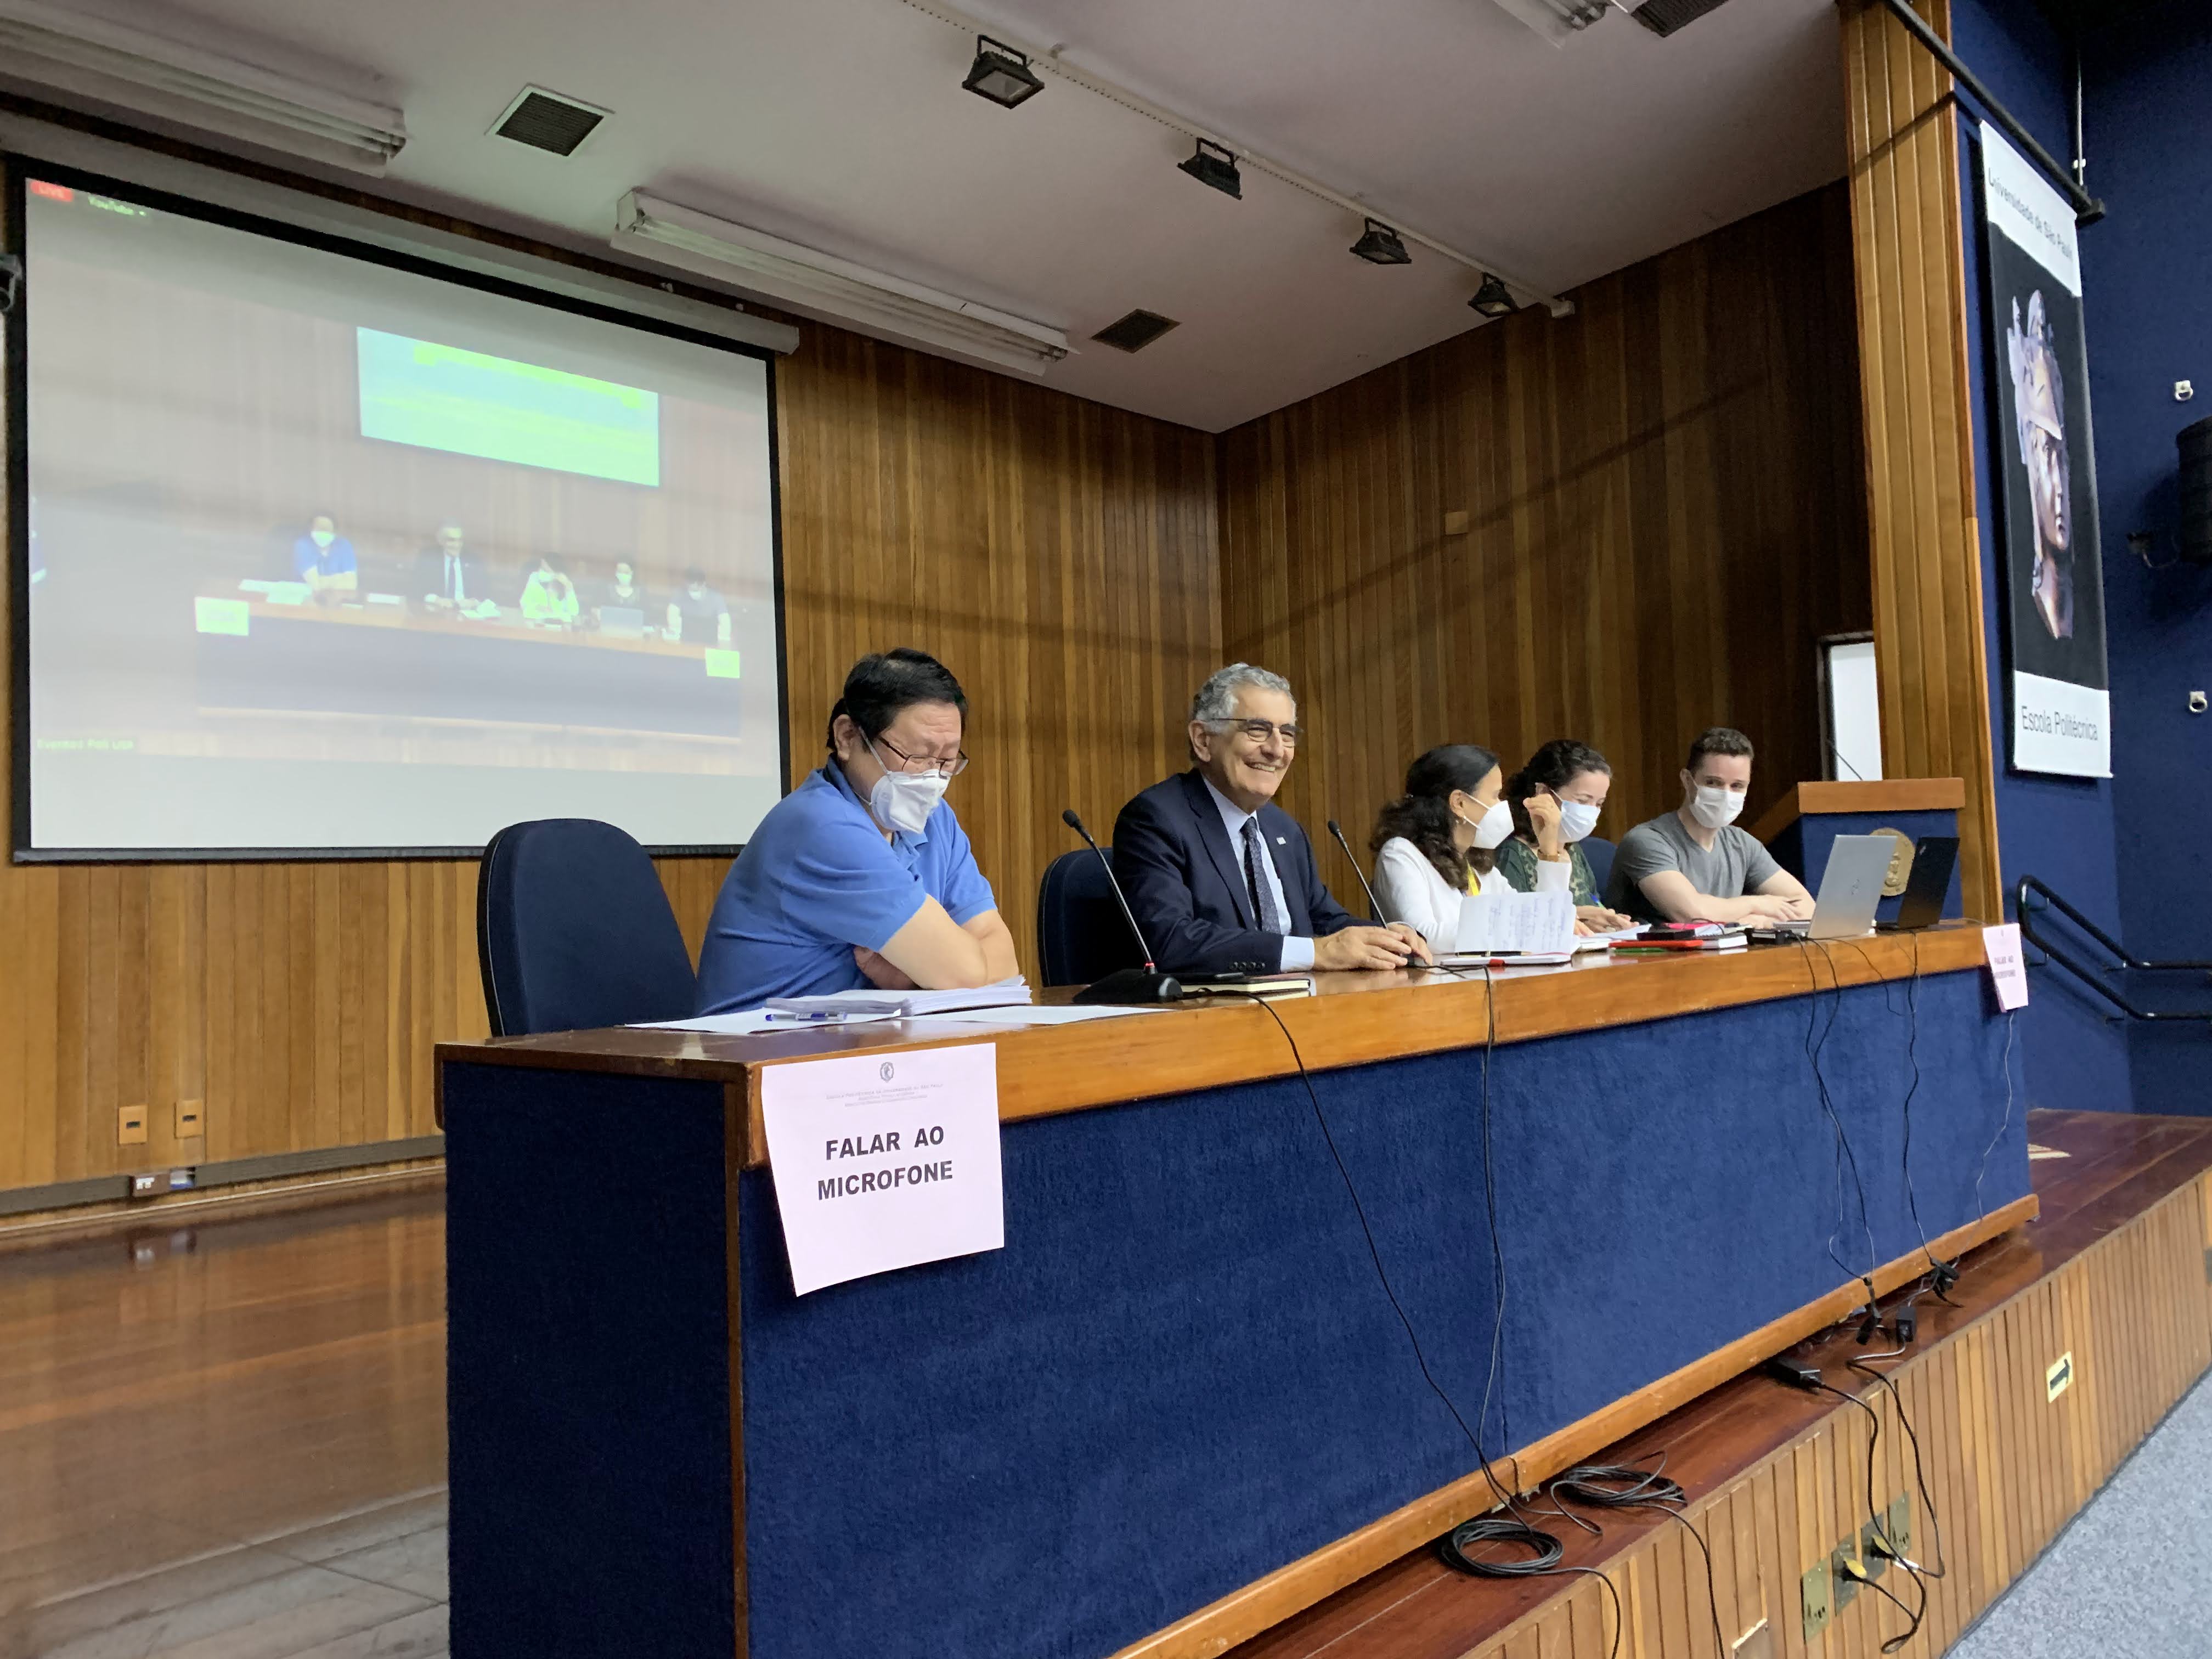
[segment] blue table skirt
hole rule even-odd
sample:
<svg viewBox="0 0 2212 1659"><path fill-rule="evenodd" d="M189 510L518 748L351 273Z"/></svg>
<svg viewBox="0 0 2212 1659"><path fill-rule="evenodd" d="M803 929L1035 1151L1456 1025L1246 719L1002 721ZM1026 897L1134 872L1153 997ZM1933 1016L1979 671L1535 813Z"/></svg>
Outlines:
<svg viewBox="0 0 2212 1659"><path fill-rule="evenodd" d="M1486 1211L1483 1054L1480 1048L1316 1075L1313 1082L1359 1208L1296 1078L1016 1123L1004 1135L1007 1248L793 1297L768 1174L742 1177L743 1547L751 1655L1096 1659L1475 1468L1453 1407L1494 1455L1527 1444L2028 1190L2024 1097L1980 975L1952 973L1920 984L1909 1199L1904 1176L1909 989L1875 986L1499 1048L1491 1061L1487 1117L1505 1296L1495 1381L1490 1362L1499 1308ZM452 1273L453 1637L462 1659L532 1638L550 1652L728 1655L734 1616L719 1087L456 1065L447 1074ZM1376 1255L1450 1407L1429 1386L1376 1271ZM1807 1054L1813 1044L1856 1169L1842 1158Z"/></svg>

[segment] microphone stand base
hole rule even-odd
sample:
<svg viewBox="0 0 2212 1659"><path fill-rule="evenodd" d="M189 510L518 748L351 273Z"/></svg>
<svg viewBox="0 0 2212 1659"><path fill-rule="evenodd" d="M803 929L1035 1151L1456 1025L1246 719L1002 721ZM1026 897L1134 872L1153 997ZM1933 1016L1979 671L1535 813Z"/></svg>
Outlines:
<svg viewBox="0 0 2212 1659"><path fill-rule="evenodd" d="M1114 971L1076 994L1072 1001L1083 1005L1133 1005L1182 1000L1186 994L1179 981L1171 975L1134 968Z"/></svg>

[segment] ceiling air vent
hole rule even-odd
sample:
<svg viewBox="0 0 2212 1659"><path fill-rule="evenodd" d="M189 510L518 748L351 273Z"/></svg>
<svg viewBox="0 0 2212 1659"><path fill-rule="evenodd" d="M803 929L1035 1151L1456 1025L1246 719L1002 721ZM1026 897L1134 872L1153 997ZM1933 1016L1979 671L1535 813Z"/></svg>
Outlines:
<svg viewBox="0 0 2212 1659"><path fill-rule="evenodd" d="M1668 36L1715 9L1724 0L1644 0L1632 13L1638 21L1658 35Z"/></svg>
<svg viewBox="0 0 2212 1659"><path fill-rule="evenodd" d="M531 85L524 88L491 129L492 134L564 157L573 155L611 112Z"/></svg>
<svg viewBox="0 0 2212 1659"><path fill-rule="evenodd" d="M1133 353L1150 344L1179 325L1178 321L1138 308L1093 335L1093 339L1126 352Z"/></svg>

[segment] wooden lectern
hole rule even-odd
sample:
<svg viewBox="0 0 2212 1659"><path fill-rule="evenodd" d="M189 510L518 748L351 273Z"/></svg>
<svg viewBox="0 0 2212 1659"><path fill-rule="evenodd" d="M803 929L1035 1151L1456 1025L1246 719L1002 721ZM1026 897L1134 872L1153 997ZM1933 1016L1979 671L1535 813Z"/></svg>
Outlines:
<svg viewBox="0 0 2212 1659"><path fill-rule="evenodd" d="M1808 781L1798 783L1761 817L1751 831L1784 866L1817 894L1831 843L1837 836L1892 832L1914 847L1923 836L1958 836L1958 817L1965 804L1964 782L1957 778ZM1896 860L1878 913L1880 921L1894 919L1910 858ZM1942 911L1946 919L1963 915L1960 872L1955 866Z"/></svg>

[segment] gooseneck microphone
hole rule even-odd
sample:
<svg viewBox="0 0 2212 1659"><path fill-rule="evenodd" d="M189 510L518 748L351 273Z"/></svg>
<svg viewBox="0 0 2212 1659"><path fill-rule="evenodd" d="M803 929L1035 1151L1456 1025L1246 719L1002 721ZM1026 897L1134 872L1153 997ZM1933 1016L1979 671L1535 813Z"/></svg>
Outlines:
<svg viewBox="0 0 2212 1659"><path fill-rule="evenodd" d="M1834 742L1823 732L1822 741L1827 753L1842 769L1850 772L1853 780L1863 781L1867 781L1841 752Z"/></svg>
<svg viewBox="0 0 2212 1659"><path fill-rule="evenodd" d="M1155 960L1124 895L1109 859L1073 808L1064 809L1061 820L1079 835L1097 858L1130 931L1144 958L1144 968L1117 969L1079 992L1073 1000L1078 1004L1124 1004L1176 1000L1184 997L1183 988L1175 977L1157 972Z"/></svg>
<svg viewBox="0 0 2212 1659"><path fill-rule="evenodd" d="M1390 925L1390 919L1381 905L1357 857L1353 853L1337 821L1332 818L1326 821L1327 828L1346 854L1370 902L1371 913L1382 925Z"/></svg>

